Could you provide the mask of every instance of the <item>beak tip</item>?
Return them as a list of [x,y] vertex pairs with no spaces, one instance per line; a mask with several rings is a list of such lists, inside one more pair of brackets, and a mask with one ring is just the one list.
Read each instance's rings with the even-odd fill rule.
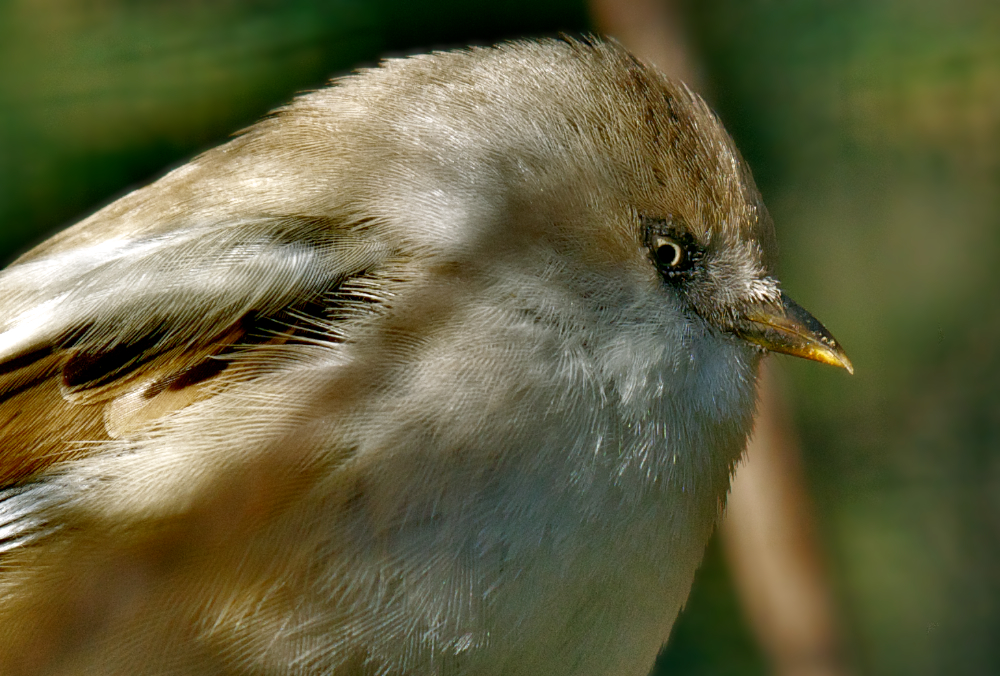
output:
[[823,329],[824,336],[820,337],[822,345],[817,347],[812,356],[816,361],[821,361],[834,366],[840,367],[847,371],[850,375],[854,375],[854,368],[853,364],[841,346]]
[[819,345],[813,344],[807,346],[801,350],[792,350],[786,349],[782,346],[772,350],[776,352],[782,352],[794,356],[808,359],[846,370],[850,375],[854,375],[854,367],[851,361],[840,347],[836,345],[832,347],[828,344],[823,344]]

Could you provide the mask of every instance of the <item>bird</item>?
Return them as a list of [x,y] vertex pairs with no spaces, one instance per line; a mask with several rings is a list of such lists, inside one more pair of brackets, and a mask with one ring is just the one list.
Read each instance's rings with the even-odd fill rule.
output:
[[752,429],[759,363],[767,352],[784,353],[854,370],[845,352],[823,325],[787,295],[777,278],[774,226],[746,164],[716,116],[698,95],[635,58],[613,39],[567,37],[525,40],[391,59],[302,95],[230,139],[22,254],[0,279],[0,674],[606,676],[648,673],[683,604]]

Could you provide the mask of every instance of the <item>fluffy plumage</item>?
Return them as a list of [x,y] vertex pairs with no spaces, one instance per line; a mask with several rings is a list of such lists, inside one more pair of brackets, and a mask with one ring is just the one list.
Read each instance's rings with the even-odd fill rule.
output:
[[[724,130],[697,95],[643,65],[614,43],[543,40],[394,60],[303,96],[239,136],[120,200],[26,254],[0,276],[0,436],[0,661],[6,674],[526,674],[600,676],[647,672],[685,597],[751,426],[759,348],[746,340],[756,310],[779,307],[783,299],[771,272],[773,229],[748,172]],[[690,258],[671,269],[656,248],[666,242]]]

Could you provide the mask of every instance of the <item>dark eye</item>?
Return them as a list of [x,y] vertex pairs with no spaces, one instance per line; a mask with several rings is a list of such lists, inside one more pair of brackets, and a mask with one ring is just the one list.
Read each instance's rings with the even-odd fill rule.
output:
[[683,269],[687,262],[688,257],[684,246],[673,239],[666,236],[658,235],[653,237],[652,244],[654,256],[659,267],[663,270],[670,271]]
[[673,284],[683,283],[697,274],[705,255],[705,250],[684,226],[684,222],[677,216],[668,213],[667,218],[657,218],[641,217],[645,229],[644,243],[652,260],[664,281]]

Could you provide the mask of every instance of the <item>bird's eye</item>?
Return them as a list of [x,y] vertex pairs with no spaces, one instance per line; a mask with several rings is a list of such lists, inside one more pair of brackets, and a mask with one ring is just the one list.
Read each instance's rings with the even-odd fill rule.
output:
[[650,258],[665,281],[672,284],[683,283],[695,276],[705,255],[705,250],[685,227],[683,221],[675,215],[669,215],[665,218],[653,218],[643,217],[643,223],[645,227],[644,242]]
[[660,268],[666,270],[678,270],[683,268],[687,259],[685,248],[680,243],[666,236],[656,236],[653,240],[653,252],[657,263]]

